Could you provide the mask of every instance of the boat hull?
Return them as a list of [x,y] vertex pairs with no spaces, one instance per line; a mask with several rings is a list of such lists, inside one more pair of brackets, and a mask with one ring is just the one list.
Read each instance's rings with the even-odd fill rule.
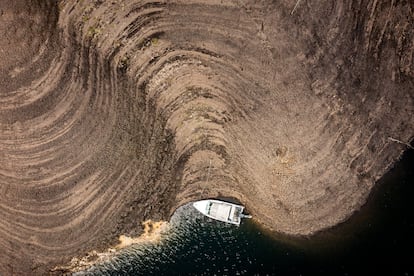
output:
[[206,216],[213,219],[227,223],[238,225],[240,225],[242,212],[243,212],[244,208],[243,206],[223,201],[215,200],[202,200],[193,203],[193,207]]

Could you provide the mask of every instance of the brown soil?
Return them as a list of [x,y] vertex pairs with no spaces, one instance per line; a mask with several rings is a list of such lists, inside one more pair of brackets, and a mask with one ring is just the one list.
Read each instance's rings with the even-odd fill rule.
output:
[[363,205],[374,184],[400,156],[407,146],[392,139],[407,143],[414,137],[414,4],[410,1],[347,0],[343,1],[301,1],[292,14],[296,0],[266,1],[175,0],[171,1],[86,1],[0,0],[0,275],[45,274],[55,265],[67,262],[71,257],[116,243],[119,234],[136,235],[145,219],[167,219],[178,206],[189,201],[206,197],[229,196],[238,198],[261,224],[272,230],[291,235],[308,235],[332,226],[346,219]]

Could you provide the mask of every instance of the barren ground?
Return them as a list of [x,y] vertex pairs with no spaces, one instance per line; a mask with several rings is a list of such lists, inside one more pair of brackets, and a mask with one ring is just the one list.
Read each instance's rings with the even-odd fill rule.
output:
[[85,1],[0,0],[0,275],[45,274],[55,265],[67,262],[71,257],[113,244],[120,234],[137,235],[146,219],[167,219],[178,206],[191,200],[219,196],[231,196],[240,200],[260,223],[272,230],[290,235],[309,235],[342,222],[363,205],[372,187],[406,149],[406,144],[414,137],[414,6],[411,1],[311,1],[301,0],[292,14],[296,0],[264,1],[176,0],[172,1],[104,0]]

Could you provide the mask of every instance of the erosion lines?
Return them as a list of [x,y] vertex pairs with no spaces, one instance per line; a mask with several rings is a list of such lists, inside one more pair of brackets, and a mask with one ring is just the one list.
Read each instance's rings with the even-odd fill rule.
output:
[[[143,220],[166,220],[179,205],[204,197],[231,196],[240,199],[261,223],[280,232],[291,234],[310,234],[342,221],[363,203],[374,182],[389,163],[396,159],[402,150],[396,143],[379,142],[370,136],[383,115],[377,108],[366,116],[364,104],[356,104],[338,89],[351,86],[348,80],[340,85],[332,82],[338,78],[337,61],[324,63],[319,54],[326,50],[324,40],[311,44],[308,37],[319,25],[301,17],[310,15],[305,4],[295,16],[288,15],[293,4],[287,1],[240,5],[232,1],[222,4],[218,1],[71,1],[1,1],[0,29],[5,34],[0,39],[1,52],[0,77],[0,225],[0,274],[42,274],[52,267],[93,249],[109,247],[122,234],[137,236]],[[389,127],[389,137],[401,137],[402,141],[409,141],[410,133],[403,126],[413,125],[412,116],[402,116]],[[412,97],[398,103],[399,109],[413,114]],[[336,15],[334,9],[332,20],[355,20]],[[390,102],[402,98],[396,94],[390,96]],[[358,96],[372,90],[360,88]],[[342,41],[351,41],[344,31]],[[381,104],[372,99],[373,106]]]

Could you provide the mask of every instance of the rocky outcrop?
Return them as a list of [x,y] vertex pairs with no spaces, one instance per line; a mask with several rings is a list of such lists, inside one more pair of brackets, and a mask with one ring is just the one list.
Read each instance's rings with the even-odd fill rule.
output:
[[0,0],[1,53],[0,79],[0,274],[41,274],[56,264],[65,262],[75,255],[112,244],[120,233],[136,234],[145,219],[167,219],[177,207],[189,201],[208,197],[229,196],[239,199],[261,224],[272,230],[291,235],[308,235],[335,225],[345,220],[363,205],[374,184],[401,155],[414,135],[413,5],[408,2],[386,1],[262,1],[71,1],[11,1]]

